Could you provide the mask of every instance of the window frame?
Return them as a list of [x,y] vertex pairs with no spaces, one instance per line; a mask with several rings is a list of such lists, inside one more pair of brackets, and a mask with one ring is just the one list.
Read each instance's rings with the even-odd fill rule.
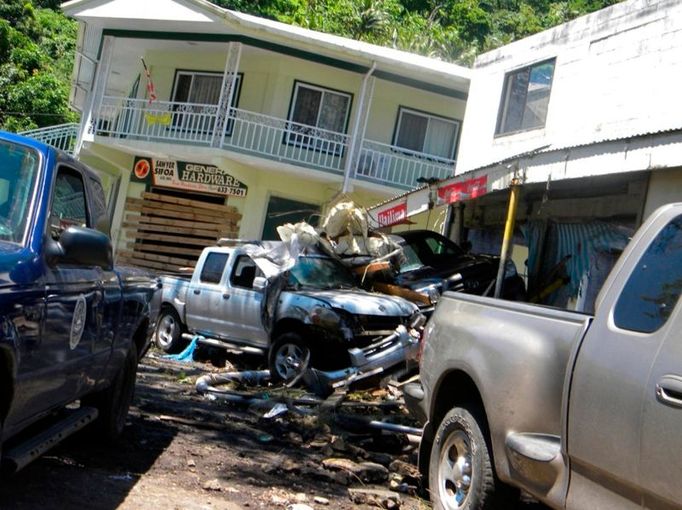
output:
[[[522,66],[505,73],[503,81],[499,104],[494,137],[496,138],[534,130],[545,128],[549,109],[549,104],[554,83],[554,77],[556,69],[556,57],[552,57],[546,59]],[[534,68],[544,65],[549,63],[553,63],[552,72],[549,85],[549,95],[547,107],[547,113],[541,125],[530,127],[515,129],[507,131],[502,131],[508,108],[508,89],[511,78],[527,70],[530,74]],[[527,105],[528,91],[528,87],[526,87],[523,106],[524,112]]]
[[[27,206],[29,213],[22,233],[21,240],[15,243],[24,247],[28,245],[31,226],[36,219],[37,209],[35,206],[38,200],[39,186],[43,178],[45,157],[42,151],[39,151],[32,147],[18,141],[10,140],[2,140],[0,143],[13,146],[22,150],[32,153],[35,158],[35,166],[34,180],[32,187],[29,191],[28,202]],[[49,225],[45,225],[45,229],[49,234]],[[57,177],[55,172],[53,180]],[[50,198],[50,210],[52,201]]]
[[[634,322],[628,322],[633,318],[618,311],[622,304],[626,311],[632,303],[632,289],[629,285],[639,283],[637,269],[650,263],[651,250],[667,228],[674,223],[678,225],[682,223],[682,214],[678,213],[666,221],[655,233],[630,268],[630,273],[620,288],[618,295],[611,306],[610,315],[610,321],[616,329],[632,334],[645,335],[654,335],[669,324],[682,299],[682,293],[678,292],[677,299],[674,303],[668,315],[664,317],[651,329],[633,327]],[[666,276],[659,277],[664,272],[658,271],[659,278],[657,283],[662,283],[661,288],[672,282]],[[639,301],[647,301],[640,296]],[[682,234],[682,227],[678,228]]]
[[[192,76],[192,85],[195,76],[199,75],[208,76],[217,76],[224,77],[224,72],[216,71],[210,71],[191,69],[175,69],[174,77],[171,89],[170,101],[174,106],[176,103],[193,104],[195,103],[179,101],[175,99],[179,82],[180,75],[188,75]],[[239,103],[244,76],[244,72],[237,72],[237,78],[236,87],[232,97],[232,103],[227,110],[237,109]],[[231,136],[234,126],[234,121],[229,118],[229,110],[228,113],[228,119],[225,128],[225,136]],[[180,126],[172,125],[170,129],[180,129],[190,131]],[[205,130],[200,131],[196,130],[191,130],[191,132],[202,133],[209,132]],[[208,103],[197,103],[202,105]]]
[[[93,228],[94,217],[93,219],[90,205],[91,197],[89,196],[90,190],[84,174],[81,170],[74,166],[63,163],[59,163],[55,168],[50,195],[48,219],[45,227],[46,229],[46,235],[52,237],[50,220],[52,216],[53,209],[55,201],[55,196],[57,181],[62,171],[76,175],[80,179],[83,186],[83,191],[85,211],[86,228]],[[63,229],[59,233],[60,237],[65,229]]]
[[425,136],[422,145],[422,151],[419,153],[421,158],[436,162],[449,163],[456,160],[455,156],[457,152],[461,130],[461,120],[453,117],[449,117],[410,107],[409,106],[399,105],[394,128],[391,145],[399,152],[407,151],[411,154],[417,151],[397,145],[400,132],[400,124],[402,120],[402,115],[404,111],[414,115],[425,117],[453,123],[456,127],[456,132],[451,150],[450,157],[446,158],[424,152],[424,143],[427,141]]
[[[255,291],[253,284],[253,281],[258,277],[263,275],[260,269],[253,259],[253,258],[246,254],[239,254],[236,258],[231,271],[228,277],[228,282],[231,288],[239,288],[239,289]],[[244,267],[254,267],[255,269],[254,279],[251,283],[251,286],[246,286],[242,285],[238,282],[235,282],[235,277],[237,269],[239,268],[240,262],[243,259],[248,259],[251,263]]]
[[[230,252],[214,251],[210,251],[206,256],[202,264],[202,268],[198,278],[200,283],[210,285],[220,285],[222,281],[230,256]],[[206,262],[213,256],[224,257],[224,262],[219,276],[217,281],[212,281],[204,280],[203,278],[206,267]]]
[[[325,149],[314,144],[296,141],[295,137],[298,133],[292,130],[289,123],[297,123],[292,118],[295,112],[296,100],[298,96],[298,88],[302,86],[307,88],[323,92],[329,92],[348,97],[348,105],[345,117],[344,130],[338,134],[347,135],[348,131],[353,104],[354,94],[350,92],[323,86],[300,80],[294,80],[290,100],[287,117],[287,123],[283,142],[284,144],[319,152],[326,152],[341,157],[344,155],[345,146],[340,150]],[[332,131],[325,128],[321,128],[317,125],[313,126],[309,126],[314,129],[323,129],[326,131]],[[320,110],[319,108],[316,122],[319,122]]]

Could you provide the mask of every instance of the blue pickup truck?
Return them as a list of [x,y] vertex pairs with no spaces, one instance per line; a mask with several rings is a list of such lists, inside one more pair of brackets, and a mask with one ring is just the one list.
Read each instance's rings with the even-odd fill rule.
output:
[[95,173],[68,155],[34,140],[0,131],[0,441],[3,468],[19,469],[65,437],[94,421],[102,438],[114,438],[122,432],[134,390],[138,360],[145,353],[155,326],[160,300],[159,285],[156,279],[136,269],[113,269],[106,205],[101,181]]

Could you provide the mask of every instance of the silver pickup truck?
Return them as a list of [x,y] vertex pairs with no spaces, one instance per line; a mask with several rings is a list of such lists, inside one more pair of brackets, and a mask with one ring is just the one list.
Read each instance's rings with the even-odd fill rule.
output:
[[598,298],[595,316],[469,295],[445,293],[426,327],[421,364],[421,384],[404,389],[411,410],[426,421],[419,465],[429,484],[434,509],[480,509],[505,508],[519,487],[554,508],[582,509],[682,509],[682,306],[678,301],[682,286],[682,204],[671,204],[656,211],[635,235],[611,273]]
[[335,371],[339,378],[382,371],[415,360],[420,336],[412,333],[412,326],[422,317],[415,305],[402,298],[359,290],[351,273],[335,259],[316,254],[301,255],[291,261],[292,267],[283,267],[267,255],[278,251],[282,243],[256,243],[204,248],[191,279],[164,276],[161,314],[155,336],[156,345],[168,352],[177,351],[192,336],[198,335],[201,343],[219,347],[266,355],[273,379],[290,380],[306,366],[325,371]]

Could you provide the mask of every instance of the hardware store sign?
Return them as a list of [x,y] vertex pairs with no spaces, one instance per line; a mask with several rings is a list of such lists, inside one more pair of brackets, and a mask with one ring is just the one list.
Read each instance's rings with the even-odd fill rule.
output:
[[162,160],[136,156],[133,169],[133,180],[150,184],[155,186],[222,195],[229,196],[246,197],[248,187],[222,169],[212,165],[169,160]]

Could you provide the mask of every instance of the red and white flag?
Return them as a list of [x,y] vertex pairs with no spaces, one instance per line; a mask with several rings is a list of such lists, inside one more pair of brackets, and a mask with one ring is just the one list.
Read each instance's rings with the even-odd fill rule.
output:
[[146,87],[148,95],[150,106],[157,98],[154,86],[152,79],[151,74],[143,58],[141,58],[142,63],[144,70],[146,78]]

